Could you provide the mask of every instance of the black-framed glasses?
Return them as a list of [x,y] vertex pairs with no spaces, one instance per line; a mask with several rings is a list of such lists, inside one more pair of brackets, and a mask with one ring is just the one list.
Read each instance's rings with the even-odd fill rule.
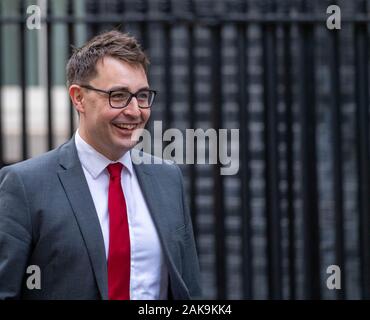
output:
[[104,93],[109,95],[109,103],[112,108],[119,109],[125,108],[129,104],[133,97],[137,99],[139,107],[145,109],[150,108],[153,104],[156,93],[156,90],[146,89],[141,89],[134,93],[132,93],[128,90],[124,89],[109,90],[109,91],[96,88],[90,85],[86,84],[87,85],[80,85],[80,87],[99,92]]

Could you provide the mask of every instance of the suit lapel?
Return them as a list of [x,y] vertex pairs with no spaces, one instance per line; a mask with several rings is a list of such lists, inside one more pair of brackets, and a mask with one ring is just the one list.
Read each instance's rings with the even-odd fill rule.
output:
[[100,225],[94,204],[78,157],[73,137],[70,141],[61,147],[59,160],[63,169],[58,172],[59,177],[71,205],[86,245],[99,290],[103,299],[108,299],[107,269],[105,250],[104,245],[104,241]]
[[[146,170],[147,164],[141,165],[134,165],[135,170],[140,186],[149,209],[151,215],[154,221],[157,230],[163,238],[163,240],[169,240],[170,227],[167,222],[166,215],[169,211],[166,207],[167,203],[160,193],[157,193],[162,189],[158,187],[158,182],[156,181],[156,177],[151,174],[150,171]],[[165,241],[165,247],[167,242]]]
[[[182,287],[181,292],[188,292],[188,291],[173,261],[168,245],[172,239],[170,234],[171,230],[171,226],[168,223],[167,215],[171,213],[171,210],[168,206],[168,200],[165,193],[164,195],[159,191],[162,190],[157,179],[157,175],[153,174],[151,169],[156,164],[140,164],[138,165],[134,164],[134,168],[142,191],[147,204],[159,237],[167,263],[171,278],[174,277],[178,286]],[[137,150],[133,149],[131,154],[132,158],[136,156],[135,151]],[[188,299],[188,295],[184,294],[183,299]]]

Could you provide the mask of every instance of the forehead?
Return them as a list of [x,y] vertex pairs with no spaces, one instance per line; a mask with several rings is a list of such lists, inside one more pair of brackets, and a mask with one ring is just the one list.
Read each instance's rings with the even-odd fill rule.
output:
[[93,79],[93,83],[102,87],[109,88],[114,86],[118,86],[127,87],[130,89],[135,90],[143,87],[148,86],[148,82],[146,74],[144,68],[140,64],[134,65],[118,59],[108,56],[98,61],[96,65],[97,76]]

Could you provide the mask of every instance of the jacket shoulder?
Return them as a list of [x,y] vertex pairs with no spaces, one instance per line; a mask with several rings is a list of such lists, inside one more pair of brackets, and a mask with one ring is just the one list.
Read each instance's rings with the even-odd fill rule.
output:
[[174,166],[175,162],[171,160],[164,159],[153,155],[134,148],[131,151],[131,157],[134,164],[152,164],[165,165]]
[[141,170],[146,172],[157,177],[161,178],[162,182],[164,180],[169,181],[168,179],[174,183],[182,182],[183,178],[182,173],[178,165],[174,161],[160,158],[144,152],[141,150],[135,149],[131,149],[131,158],[134,166],[137,170]]
[[[6,166],[1,169],[0,172],[4,174],[6,172],[13,172],[18,174],[21,176],[37,176],[38,174],[42,174],[46,172],[50,172],[51,170],[55,171],[58,166],[58,151],[62,146],[57,147],[57,148],[47,152],[35,157]],[[0,173],[0,177],[2,176]]]

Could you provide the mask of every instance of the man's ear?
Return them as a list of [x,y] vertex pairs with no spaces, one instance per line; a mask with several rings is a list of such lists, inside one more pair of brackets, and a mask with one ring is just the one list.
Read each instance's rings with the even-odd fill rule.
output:
[[81,87],[75,84],[72,84],[69,88],[69,94],[73,104],[78,112],[80,113],[81,111],[83,114],[85,110],[84,109],[83,103],[82,103],[84,98],[83,94],[82,89]]

